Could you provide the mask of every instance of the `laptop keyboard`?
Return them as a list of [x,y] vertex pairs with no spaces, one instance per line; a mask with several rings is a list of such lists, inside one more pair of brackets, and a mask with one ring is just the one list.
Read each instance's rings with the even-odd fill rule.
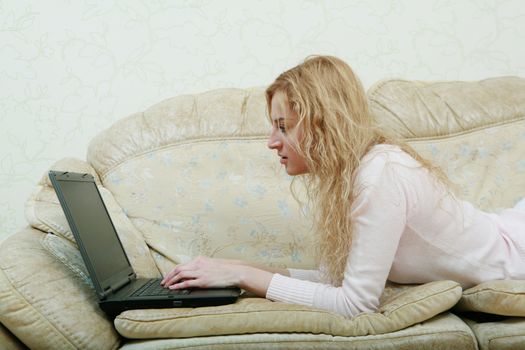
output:
[[153,296],[176,295],[186,295],[190,293],[191,289],[184,289],[172,290],[168,288],[164,288],[160,283],[163,279],[152,279],[140,288],[134,292],[131,296]]

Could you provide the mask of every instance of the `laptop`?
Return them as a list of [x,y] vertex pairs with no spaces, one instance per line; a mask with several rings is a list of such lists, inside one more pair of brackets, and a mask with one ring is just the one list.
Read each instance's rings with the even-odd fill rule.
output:
[[150,308],[192,307],[221,305],[235,302],[240,294],[240,289],[236,287],[228,288],[197,288],[178,290],[171,290],[160,285],[161,279],[146,279],[138,278],[132,268],[92,175],[72,172],[50,171],[49,176],[57,195],[96,291],[101,309],[111,317],[115,317],[124,310]]

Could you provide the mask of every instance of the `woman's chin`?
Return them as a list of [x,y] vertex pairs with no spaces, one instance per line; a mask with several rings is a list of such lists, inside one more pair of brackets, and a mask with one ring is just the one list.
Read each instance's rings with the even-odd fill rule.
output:
[[285,164],[285,170],[288,175],[293,176],[295,175],[294,171],[287,166]]
[[285,166],[285,169],[288,175],[293,176],[295,176],[305,174],[309,171],[306,170],[293,168],[294,167]]

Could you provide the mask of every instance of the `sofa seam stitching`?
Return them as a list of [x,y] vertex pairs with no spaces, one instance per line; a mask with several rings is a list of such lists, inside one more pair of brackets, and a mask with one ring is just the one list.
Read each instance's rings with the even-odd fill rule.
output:
[[488,340],[488,342],[489,344],[494,341],[501,339],[509,338],[520,337],[525,337],[525,335],[521,334],[513,334],[515,335],[499,336],[495,336],[495,337]]
[[[104,181],[110,172],[120,167],[123,163],[143,156],[149,153],[167,149],[178,146],[187,144],[202,143],[220,141],[256,141],[266,139],[268,136],[250,136],[228,137],[223,137],[219,136],[211,138],[196,138],[162,145],[143,151],[132,156],[121,160],[112,165],[108,166],[108,169],[99,174],[101,181]],[[511,119],[488,124],[481,125],[476,127],[448,134],[430,136],[414,137],[401,137],[406,142],[416,142],[429,141],[440,142],[452,138],[460,136],[465,136],[477,132],[495,127],[508,125],[516,122],[525,121],[525,114]]]
[[334,316],[341,316],[324,310],[313,310],[315,309],[307,310],[291,310],[241,310],[233,312],[223,312],[219,311],[211,313],[200,314],[194,315],[182,315],[174,317],[170,317],[162,319],[152,318],[138,320],[129,316],[122,316],[122,314],[118,316],[119,320],[135,322],[142,323],[161,322],[177,321],[184,319],[200,317],[219,316],[226,316],[236,314],[244,314],[256,312],[259,313],[291,312],[308,313],[321,313]]
[[[419,299],[417,302],[431,298],[441,294],[447,294],[451,291],[458,288],[459,286],[460,285],[456,285],[448,288],[444,290],[435,292],[431,295],[429,295],[422,299]],[[409,306],[414,304],[414,302],[407,302],[409,303],[404,303],[400,305],[394,309],[385,313],[386,314],[380,313],[386,316],[398,311],[398,310]],[[459,301],[460,297],[456,302]]]
[[518,292],[514,292],[502,291],[497,289],[491,288],[485,288],[480,290],[468,292],[464,291],[463,294],[463,296],[469,296],[481,293],[492,293],[492,292],[500,294],[510,295],[514,296],[519,295],[524,295],[525,293],[524,291]]
[[461,136],[465,136],[481,131],[501,126],[506,126],[515,123],[525,121],[525,114],[514,118],[489,124],[485,124],[477,126],[476,127],[448,134],[444,134],[432,136],[410,137],[400,137],[406,142],[431,141],[431,140],[440,141],[445,141],[448,139],[457,137]]
[[[477,340],[472,338],[472,335],[465,331],[454,330],[452,331],[442,330],[442,331],[419,334],[415,337],[430,336],[436,334],[456,334],[464,338],[471,340],[474,345]],[[325,335],[336,337],[355,338],[355,336],[337,336],[321,333],[309,333],[287,332],[282,332],[280,333],[249,333],[225,335],[223,336],[239,335],[262,334],[302,334]],[[299,340],[283,339],[278,342],[295,343],[310,343],[335,342],[333,340],[325,339],[327,340]],[[360,344],[377,341],[381,342],[384,341],[388,341],[392,339],[397,339],[401,340],[405,338],[411,338],[416,336],[408,334],[409,335],[396,336],[389,339],[367,340],[359,340],[355,342]],[[246,341],[242,342],[229,343],[226,345],[248,345],[275,344],[275,341],[253,342],[249,342]],[[204,344],[200,344],[184,346],[184,349],[189,348],[208,347],[218,345],[225,343]],[[163,339],[184,339],[195,338],[193,337],[188,337],[184,338],[160,338]],[[347,342],[346,340],[335,341],[343,344]],[[388,334],[388,333],[375,334],[377,335]],[[152,338],[149,340],[157,339],[159,338]],[[472,348],[476,350],[476,347]],[[361,336],[366,337],[368,336]]]

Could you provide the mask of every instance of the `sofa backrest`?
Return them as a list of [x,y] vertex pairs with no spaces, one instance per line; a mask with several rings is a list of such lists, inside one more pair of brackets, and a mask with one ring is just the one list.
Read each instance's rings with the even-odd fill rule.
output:
[[[176,263],[197,255],[250,259],[276,266],[311,268],[315,266],[315,259],[310,248],[312,233],[310,216],[300,214],[308,209],[297,203],[290,192],[290,178],[281,167],[275,154],[265,147],[270,127],[262,88],[249,89],[222,89],[194,95],[181,96],[167,100],[118,122],[92,140],[88,152],[88,161],[98,173],[103,184],[112,194],[136,227],[141,231],[160,265],[165,257]],[[487,210],[513,205],[525,192],[525,79],[506,77],[474,82],[426,82],[387,80],[376,84],[368,92],[372,113],[381,126],[404,138],[420,153],[443,168],[460,188],[459,196]]]
[[512,206],[525,195],[525,79],[514,77],[502,77],[473,82],[446,81],[442,82],[425,82],[398,80],[386,80],[377,83],[369,89],[368,94],[372,113],[380,125],[408,141],[421,155],[442,167],[459,190],[458,196],[473,203],[484,210],[493,211]]
[[88,152],[88,160],[98,173],[104,186],[109,189],[134,224],[143,234],[162,270],[161,256],[177,263],[198,255],[234,258],[246,258],[276,266],[293,266],[307,268],[314,266],[313,255],[308,252],[311,223],[298,213],[302,208],[290,193],[291,178],[281,168],[278,157],[266,147],[270,126],[267,115],[263,88],[245,90],[237,89],[223,89],[195,95],[181,96],[164,101],[143,112],[131,116],[118,122],[92,140]]

